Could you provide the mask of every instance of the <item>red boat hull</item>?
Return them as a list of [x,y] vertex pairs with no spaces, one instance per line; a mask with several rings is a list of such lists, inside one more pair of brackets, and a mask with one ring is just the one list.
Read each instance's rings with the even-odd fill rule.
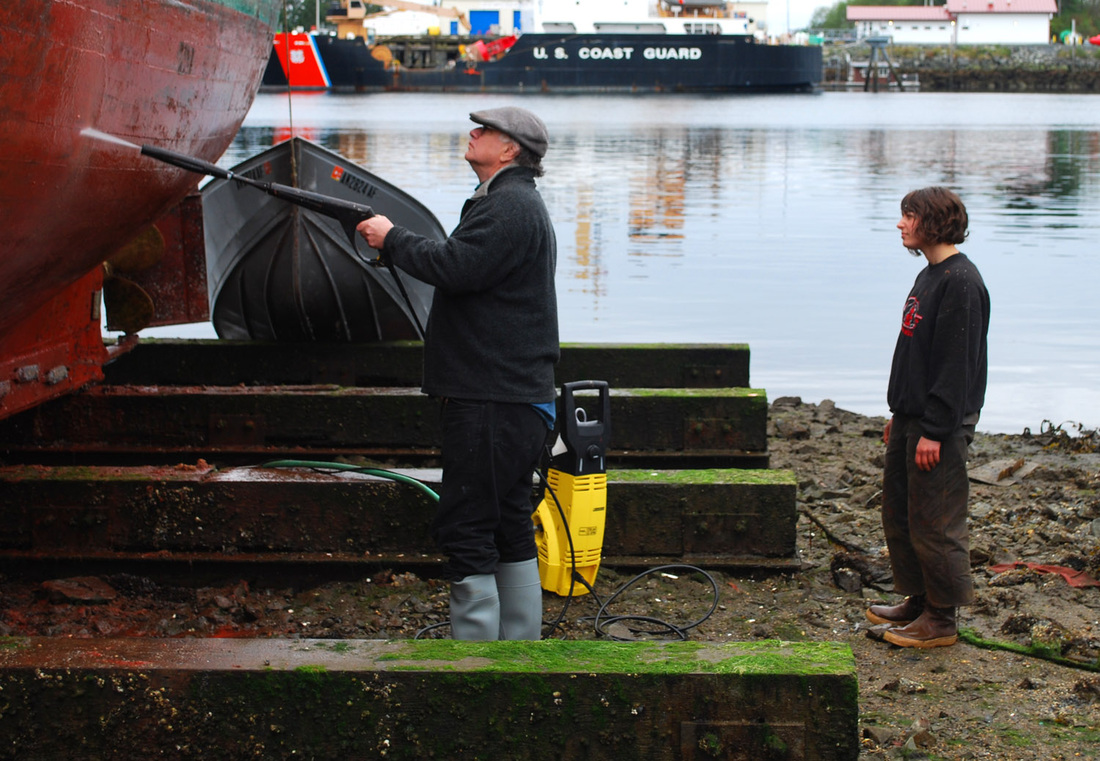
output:
[[0,5],[0,156],[0,372],[0,417],[13,411],[11,388],[25,382],[29,372],[11,362],[49,341],[39,324],[28,328],[20,323],[82,278],[86,280],[113,252],[164,214],[197,185],[198,176],[144,157],[135,148],[87,136],[87,127],[138,145],[149,143],[214,162],[233,139],[252,102],[270,53],[280,0],[7,0]]

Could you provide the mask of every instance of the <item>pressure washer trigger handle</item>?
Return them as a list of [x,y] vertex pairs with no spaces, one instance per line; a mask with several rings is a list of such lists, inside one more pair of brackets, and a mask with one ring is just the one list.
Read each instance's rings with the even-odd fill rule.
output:
[[362,210],[346,209],[334,210],[333,214],[337,219],[348,238],[354,252],[363,260],[376,265],[380,264],[379,259],[370,260],[358,249],[358,242],[362,237],[357,230],[357,224],[376,215],[371,207],[362,207]]

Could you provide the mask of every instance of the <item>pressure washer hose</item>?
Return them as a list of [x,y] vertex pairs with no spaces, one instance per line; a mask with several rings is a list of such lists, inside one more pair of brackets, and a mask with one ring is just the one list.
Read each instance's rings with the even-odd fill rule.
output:
[[305,468],[321,472],[336,470],[359,473],[387,479],[415,486],[428,495],[435,502],[439,502],[439,495],[423,482],[409,476],[389,470],[354,465],[345,463],[298,460],[277,460],[266,463],[261,467],[282,468]]
[[[539,475],[554,501],[564,525],[573,564],[569,593],[566,598],[566,602],[555,621],[550,626],[548,635],[559,627],[573,599],[573,589],[577,580],[585,586],[600,606],[594,619],[594,627],[597,634],[617,641],[631,641],[631,638],[618,637],[607,630],[612,624],[631,621],[653,625],[675,635],[682,640],[686,640],[688,631],[706,621],[717,609],[719,597],[719,588],[714,578],[704,570],[690,565],[667,565],[651,568],[635,576],[623,584],[604,601],[600,600],[594,589],[576,570],[576,561],[571,532],[562,506],[548,481],[546,473],[540,471]],[[713,592],[713,602],[706,614],[696,621],[685,625],[677,626],[658,618],[634,615],[604,616],[608,607],[637,582],[653,574],[667,572],[673,569],[681,569],[700,574],[710,582]],[[302,460],[277,460],[265,463],[262,467],[277,468],[304,468],[320,472],[339,471],[358,473],[387,479],[414,486],[424,492],[435,502],[439,502],[439,495],[422,481],[394,471],[345,463]],[[427,632],[447,624],[441,623],[428,626],[417,632],[416,638]],[[647,628],[629,628],[632,633],[655,634],[654,630]]]

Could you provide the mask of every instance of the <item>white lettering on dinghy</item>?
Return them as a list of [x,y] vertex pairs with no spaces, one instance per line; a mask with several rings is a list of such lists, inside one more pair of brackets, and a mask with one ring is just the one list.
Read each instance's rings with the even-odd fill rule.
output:
[[642,55],[648,60],[697,60],[702,58],[702,48],[694,47],[689,48],[685,47],[676,48],[672,47],[666,48],[645,48]]
[[578,50],[578,55],[581,59],[602,60],[630,60],[632,56],[634,47],[606,47],[602,48],[598,47],[583,47]]

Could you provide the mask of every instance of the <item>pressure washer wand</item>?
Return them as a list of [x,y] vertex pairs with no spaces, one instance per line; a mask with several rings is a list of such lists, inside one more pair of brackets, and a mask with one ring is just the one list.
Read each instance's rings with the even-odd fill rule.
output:
[[[140,149],[142,154],[192,172],[250,185],[280,199],[334,219],[339,223],[347,235],[353,251],[357,251],[357,242],[360,237],[356,228],[360,222],[375,215],[372,207],[278,183],[260,181],[233,172],[201,159],[144,143]],[[425,337],[425,332],[405,287],[394,266],[388,261],[383,261],[380,257],[368,263],[376,266],[384,264],[390,272],[410,312],[411,317],[421,337]]]
[[250,185],[278,198],[334,219],[339,222],[349,239],[350,244],[355,248],[359,237],[355,227],[362,221],[375,215],[373,209],[365,205],[277,183],[259,181],[222,168],[204,160],[147,144],[141,146],[141,153],[161,161],[195,173],[209,175],[219,179],[231,180]]

